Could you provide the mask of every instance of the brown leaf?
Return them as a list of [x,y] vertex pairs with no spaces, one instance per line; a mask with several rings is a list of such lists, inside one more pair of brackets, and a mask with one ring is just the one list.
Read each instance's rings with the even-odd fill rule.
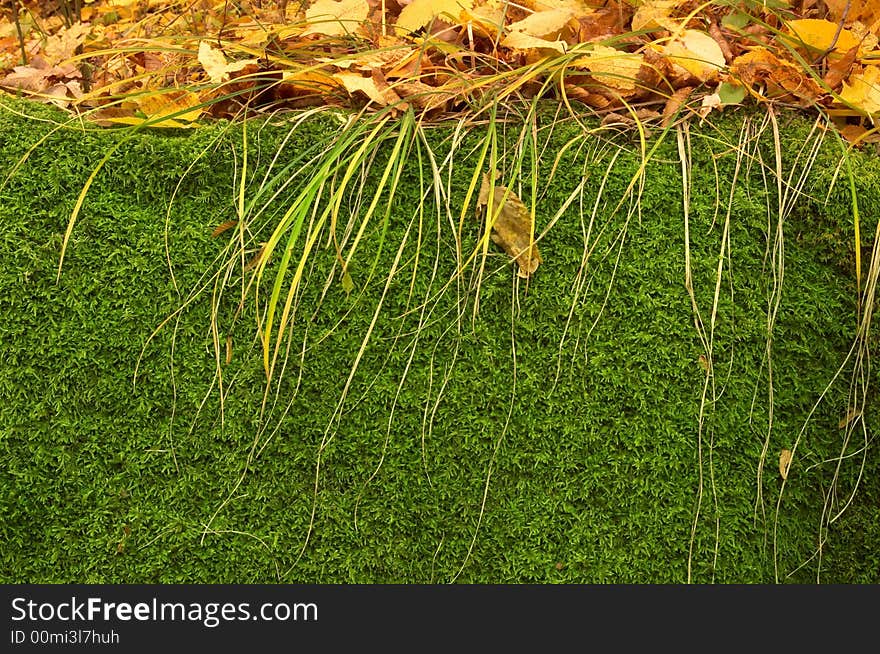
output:
[[837,59],[831,60],[823,80],[831,89],[837,89],[848,76],[849,76],[859,51],[859,46],[855,45],[842,57]]
[[678,113],[678,111],[695,89],[693,86],[685,86],[675,91],[669,98],[665,106],[662,114],[663,118],[661,124],[664,128],[668,126],[672,120]]
[[530,211],[518,197],[506,187],[491,184],[489,176],[484,173],[478,199],[477,208],[478,217],[488,212],[490,193],[492,194],[492,211],[494,215],[487,218],[492,222],[491,240],[503,248],[506,253],[516,260],[518,267],[518,277],[529,278],[543,261],[533,238],[533,223]]
[[754,94],[760,96],[756,88],[762,85],[767,85],[767,97],[793,97],[804,106],[813,105],[824,92],[809,74],[793,63],[781,59],[764,47],[758,47],[736,58],[730,65],[730,73],[745,86],[750,88]]
[[238,220],[234,220],[229,220],[222,223],[213,229],[211,236],[215,238],[222,234],[228,230],[238,225]]
[[838,428],[842,429],[846,427],[851,423],[862,415],[861,410],[857,408],[853,408],[839,421]]
[[781,449],[779,456],[779,471],[783,480],[787,479],[792,458],[792,452],[787,449]]

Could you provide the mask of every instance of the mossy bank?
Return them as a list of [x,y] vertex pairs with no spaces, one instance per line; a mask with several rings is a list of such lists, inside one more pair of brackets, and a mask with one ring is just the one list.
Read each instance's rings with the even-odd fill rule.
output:
[[[109,156],[86,196],[56,281],[63,235],[77,198],[93,169],[120,138],[119,132],[56,126],[62,113],[4,99],[0,127],[0,423],[4,481],[0,487],[1,576],[5,582],[405,582],[879,582],[880,572],[880,459],[873,435],[878,423],[869,392],[862,414],[845,424],[859,370],[853,355],[857,321],[852,194],[839,143],[805,117],[781,116],[778,148],[766,116],[735,112],[681,134],[652,134],[643,149],[630,133],[583,133],[583,126],[541,114],[532,150],[523,150],[521,129],[512,121],[498,124],[498,163],[528,205],[534,195],[538,229],[543,263],[527,283],[495,244],[467,263],[483,229],[471,209],[461,213],[486,129],[429,128],[409,152],[387,219],[370,222],[349,268],[354,288],[344,288],[328,223],[318,237],[295,298],[296,314],[268,397],[252,292],[224,249],[243,235],[235,228],[213,236],[216,227],[237,217],[236,206],[297,156],[337,137],[343,122],[329,113],[297,125],[283,117],[249,123],[246,139],[241,125],[219,124],[185,132],[143,131]],[[866,270],[880,206],[880,159],[858,151],[851,156]],[[395,141],[380,145],[341,208],[338,236],[350,247]],[[262,194],[251,237],[257,245],[284,212],[297,185]],[[783,489],[778,454],[798,445]],[[685,282],[692,271],[693,303]]]

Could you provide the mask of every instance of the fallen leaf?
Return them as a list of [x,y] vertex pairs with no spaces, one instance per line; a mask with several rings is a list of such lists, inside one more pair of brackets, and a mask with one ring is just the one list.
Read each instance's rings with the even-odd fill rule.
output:
[[853,48],[860,46],[860,41],[852,32],[846,29],[840,29],[840,24],[822,19],[801,19],[788,22],[786,26],[786,33],[792,37],[796,44],[800,42],[818,53],[829,51],[833,53],[844,53]]
[[830,19],[838,23],[844,18],[844,13],[846,13],[846,22],[852,22],[856,21],[871,22],[880,17],[880,7],[878,7],[875,0],[823,0],[828,10]]
[[779,471],[783,480],[787,479],[792,458],[792,452],[787,449],[781,449],[779,456]]
[[651,31],[662,29],[673,31],[678,27],[679,22],[669,16],[671,11],[684,2],[681,0],[647,0],[640,5],[633,16],[631,26],[633,31]]
[[215,238],[230,229],[238,225],[238,220],[233,219],[224,222],[220,224],[211,231],[211,236]]
[[676,90],[669,98],[663,110],[661,127],[667,127],[678,114],[679,110],[696,88],[692,86],[686,86]]
[[489,209],[490,192],[493,216],[488,218],[492,224],[491,240],[502,247],[506,253],[516,260],[518,267],[518,277],[529,278],[543,261],[533,238],[533,223],[530,211],[518,197],[506,187],[492,184],[488,175],[484,173],[477,203],[477,217],[485,215]]
[[496,7],[485,5],[476,6],[472,9],[463,9],[460,15],[463,24],[468,26],[474,31],[476,35],[481,35],[492,39],[493,41],[497,39],[503,28],[505,13],[501,7]]
[[372,77],[364,77],[356,73],[344,72],[334,73],[332,77],[343,85],[344,88],[351,94],[358,92],[365,94],[368,98],[381,106],[385,106],[400,101],[400,97],[389,88],[380,88],[376,80]]
[[746,88],[733,82],[725,81],[719,85],[717,92],[721,105],[738,105],[744,100],[747,94]]
[[[869,128],[862,125],[854,124],[846,124],[838,128],[839,133],[850,143],[855,146],[859,146],[868,143],[880,143],[880,128],[876,127]],[[840,427],[846,426],[841,422]]]
[[187,123],[194,121],[202,114],[203,108],[198,106],[201,102],[198,95],[189,91],[179,89],[175,90],[154,92],[134,97],[140,111],[145,115],[147,119],[117,119],[113,121],[131,124],[140,124],[148,122],[151,127],[185,127]]
[[558,40],[552,41],[529,35],[523,32],[511,32],[499,43],[504,47],[519,50],[545,50],[554,51],[564,55],[568,45],[563,41]]
[[218,84],[228,80],[230,73],[239,71],[249,65],[258,63],[258,59],[250,59],[237,61],[229,63],[221,50],[215,48],[206,41],[202,40],[199,45],[198,59],[201,64],[208,75],[212,83]]
[[551,9],[534,13],[521,20],[510,24],[507,29],[511,32],[521,32],[525,34],[543,39],[552,40],[556,39],[572,18],[572,13],[566,9]]
[[88,23],[77,22],[57,34],[47,38],[44,48],[45,58],[48,64],[57,64],[74,56],[76,49],[83,44],[91,29]]
[[302,33],[302,35],[320,34],[328,36],[342,36],[353,33],[367,18],[370,10],[370,6],[367,0],[318,0],[306,10],[305,15],[309,25]]
[[447,22],[457,23],[463,10],[472,10],[475,4],[474,0],[414,0],[403,8],[395,24],[398,35],[404,35],[415,32],[427,26],[438,17]]
[[848,81],[843,83],[843,88],[839,95],[840,100],[853,106],[868,115],[880,114],[880,66],[867,66],[861,74],[852,75]]
[[598,82],[624,93],[630,93],[636,91],[638,82],[638,77],[643,60],[641,55],[628,53],[606,46],[597,44],[589,54],[572,62],[571,66],[578,68],[584,68],[590,71],[593,78]]
[[838,428],[842,429],[846,427],[855,420],[862,415],[862,411],[858,408],[854,408],[849,410],[845,416],[839,421]]
[[824,92],[812,77],[795,64],[781,59],[764,47],[757,47],[749,52],[739,56],[730,65],[730,74],[746,87],[756,96],[760,98],[766,97],[760,93],[759,87],[766,86],[767,97],[790,95],[797,99],[805,106],[814,104]]
[[704,82],[711,80],[725,66],[726,62],[723,51],[717,42],[708,34],[698,30],[689,29],[681,32],[678,36],[667,43],[661,52],[674,64],[678,66],[697,79]]

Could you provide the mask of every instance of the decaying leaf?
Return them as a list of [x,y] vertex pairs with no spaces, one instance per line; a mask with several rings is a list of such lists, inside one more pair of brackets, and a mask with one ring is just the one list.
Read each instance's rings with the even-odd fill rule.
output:
[[647,0],[640,4],[632,19],[632,27],[633,31],[666,29],[672,31],[677,28],[679,22],[669,16],[672,11],[685,0]]
[[[869,128],[863,125],[855,124],[845,124],[842,126],[838,127],[838,131],[845,140],[855,146],[859,146],[869,143],[880,143],[880,128],[876,127]],[[841,421],[841,428],[844,426]]]
[[48,37],[44,47],[45,59],[48,64],[56,64],[68,59],[74,55],[76,50],[85,40],[88,35],[91,28],[87,23],[78,22],[60,32],[59,34]]
[[759,87],[766,86],[766,96],[770,97],[790,95],[805,105],[813,104],[824,92],[815,80],[807,73],[793,63],[780,59],[766,48],[758,47],[749,52],[739,56],[730,64],[730,73],[741,83],[752,91],[752,93],[761,97]]
[[626,94],[637,91],[638,77],[642,64],[643,59],[641,55],[624,52],[614,48],[597,44],[589,54],[574,61],[571,65],[577,68],[584,68],[590,71],[593,78],[600,83]]
[[779,472],[783,480],[787,479],[792,458],[792,452],[787,449],[781,449],[779,456]]
[[475,4],[474,0],[414,0],[403,8],[396,22],[397,34],[404,35],[417,31],[427,26],[437,18],[446,22],[458,22],[463,10],[472,10]]
[[[521,200],[508,188],[492,184],[488,175],[484,173],[477,203],[477,217],[484,215],[492,222],[491,240],[503,248],[506,253],[516,260],[518,267],[518,277],[529,278],[543,261],[534,240],[534,231],[531,213]],[[490,194],[493,215],[489,215]]]
[[231,63],[227,62],[226,58],[222,51],[214,47],[206,41],[199,42],[198,59],[208,75],[212,83],[221,83],[228,80],[230,73],[239,71],[251,64],[255,64],[259,61],[255,59],[249,59],[237,61]]
[[713,79],[725,65],[726,61],[722,49],[712,36],[699,30],[688,29],[667,43],[663,49],[663,53],[668,59],[694,77],[703,82]]
[[843,83],[843,89],[840,94],[840,100],[854,106],[861,111],[868,115],[880,114],[880,66],[867,66],[861,74],[852,75],[848,81]]
[[508,34],[501,42],[502,46],[518,50],[545,50],[554,51],[563,54],[566,50],[566,42],[559,40],[552,41],[529,35],[523,32],[516,31]]
[[681,108],[696,88],[692,86],[685,86],[675,91],[669,98],[663,110],[663,119],[661,125],[666,128],[678,114]]
[[839,422],[838,427],[840,429],[847,427],[851,423],[862,415],[861,409],[857,408],[851,408],[847,413]]
[[525,34],[543,39],[552,40],[556,39],[572,18],[572,13],[566,9],[551,9],[536,12],[519,21],[509,24],[508,29],[512,32],[521,32]]
[[301,35],[320,34],[330,36],[342,36],[353,33],[367,19],[370,8],[368,0],[318,0],[306,10],[306,18],[309,24]]
[[880,18],[880,6],[878,6],[876,0],[822,0],[829,11],[829,17],[834,21],[838,22],[844,19],[845,13],[847,22],[860,21],[869,23]]
[[795,43],[802,43],[816,52],[825,52],[842,54],[855,47],[860,47],[860,40],[848,29],[841,29],[838,23],[820,19],[801,19],[787,22],[787,33],[791,36]]
[[238,220],[232,219],[233,220],[228,220],[220,224],[211,231],[211,236],[215,238],[219,236],[230,229],[238,225]]
[[376,76],[369,77],[365,77],[357,73],[345,72],[334,73],[333,78],[343,85],[346,90],[352,94],[359,92],[363,93],[371,100],[380,106],[384,106],[398,102],[402,99],[391,89],[385,84],[381,87],[377,80]]

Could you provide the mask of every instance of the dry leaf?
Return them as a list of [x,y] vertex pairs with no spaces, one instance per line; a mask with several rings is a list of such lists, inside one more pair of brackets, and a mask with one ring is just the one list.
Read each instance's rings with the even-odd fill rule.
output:
[[258,59],[249,59],[228,63],[222,51],[215,48],[206,41],[202,40],[199,45],[198,59],[212,82],[218,84],[228,80],[230,73],[238,71],[249,65],[258,63]]
[[120,118],[113,121],[130,124],[139,124],[149,121],[151,127],[185,127],[187,123],[195,120],[202,114],[203,108],[197,106],[202,102],[197,94],[184,90],[171,90],[145,94],[135,98],[140,111],[146,116],[146,120],[136,118],[128,120]]
[[853,46],[845,55],[830,62],[828,69],[823,78],[823,82],[833,89],[839,87],[843,80],[849,76],[857,56],[859,50],[858,46]]
[[211,236],[215,238],[230,229],[238,225],[238,220],[233,219],[224,222],[220,224],[211,231]]
[[840,29],[839,24],[827,20],[815,19],[803,19],[791,21],[786,25],[787,33],[810,48],[818,52],[824,52],[833,46],[832,52],[842,54],[855,47],[857,48],[861,45],[859,40],[853,33],[846,29]]
[[670,12],[685,0],[648,0],[640,5],[633,16],[631,24],[633,31],[665,29],[671,31],[675,31],[678,26],[678,21],[670,17]]
[[669,125],[675,116],[677,116],[680,109],[696,88],[692,86],[685,86],[675,91],[669,98],[663,110],[663,118],[661,126],[665,128]]
[[824,92],[812,77],[795,64],[780,59],[766,48],[759,47],[736,58],[730,65],[730,73],[754,94],[760,97],[757,87],[767,85],[767,95],[771,97],[788,94],[800,100],[803,105],[813,104]]
[[851,76],[848,82],[844,82],[843,89],[839,95],[840,100],[854,106],[859,110],[868,115],[880,114],[880,66],[867,66],[861,74]]
[[375,78],[371,77],[364,77],[356,73],[344,72],[334,73],[332,77],[343,85],[350,94],[357,92],[361,92],[382,107],[396,102],[400,102],[400,97],[389,88],[380,88]]
[[842,429],[846,427],[855,420],[862,415],[862,411],[857,408],[853,408],[839,421],[838,428]]
[[510,24],[508,28],[511,33],[518,32],[543,39],[555,40],[572,18],[572,13],[566,9],[552,9],[534,13],[519,21]]
[[787,449],[781,449],[779,456],[779,471],[783,480],[787,479],[792,458],[792,452]]
[[684,31],[665,45],[662,52],[673,64],[680,67],[699,80],[705,82],[714,78],[726,63],[723,51],[713,37],[705,32],[689,29]]
[[[838,128],[838,130],[842,137],[855,146],[858,146],[869,143],[880,143],[880,128],[876,127],[868,128],[862,125],[854,124],[846,124]],[[841,428],[846,425],[840,424]]]
[[49,65],[59,63],[74,56],[76,49],[84,42],[90,31],[90,24],[78,22],[65,29],[56,35],[50,36],[46,39],[44,50],[46,60]]
[[367,19],[370,8],[367,0],[318,0],[304,12],[309,25],[301,35],[320,34],[330,36],[342,36],[353,33]]
[[[478,217],[488,212],[490,191],[492,195],[492,211],[494,215],[491,237],[492,241],[501,246],[508,255],[515,259],[518,265],[518,277],[529,278],[543,260],[533,239],[533,223],[530,211],[516,195],[505,187],[491,184],[488,175],[484,173],[478,198],[477,209]],[[489,221],[493,221],[493,216],[488,216]]]
[[405,35],[409,33],[416,32],[438,18],[447,22],[457,23],[464,10],[472,10],[475,4],[474,0],[414,0],[403,8],[396,22],[396,26],[398,35]]
[[581,57],[572,62],[572,66],[578,68],[584,68],[590,71],[592,76],[596,81],[626,94],[637,90],[638,77],[643,60],[641,55],[627,53],[614,48],[597,44],[587,56]]
[[843,18],[846,11],[846,22],[862,21],[870,23],[880,18],[880,7],[878,7],[876,0],[823,0],[829,12],[829,17],[838,24]]
[[511,32],[499,43],[504,47],[520,50],[537,50],[535,51],[548,50],[553,51],[563,54],[566,52],[566,42],[557,40],[552,41],[536,37],[520,32]]
[[465,9],[460,13],[462,24],[469,26],[477,36],[484,36],[493,40],[497,39],[503,28],[505,13],[501,7],[494,7],[486,5],[482,5],[470,9]]

